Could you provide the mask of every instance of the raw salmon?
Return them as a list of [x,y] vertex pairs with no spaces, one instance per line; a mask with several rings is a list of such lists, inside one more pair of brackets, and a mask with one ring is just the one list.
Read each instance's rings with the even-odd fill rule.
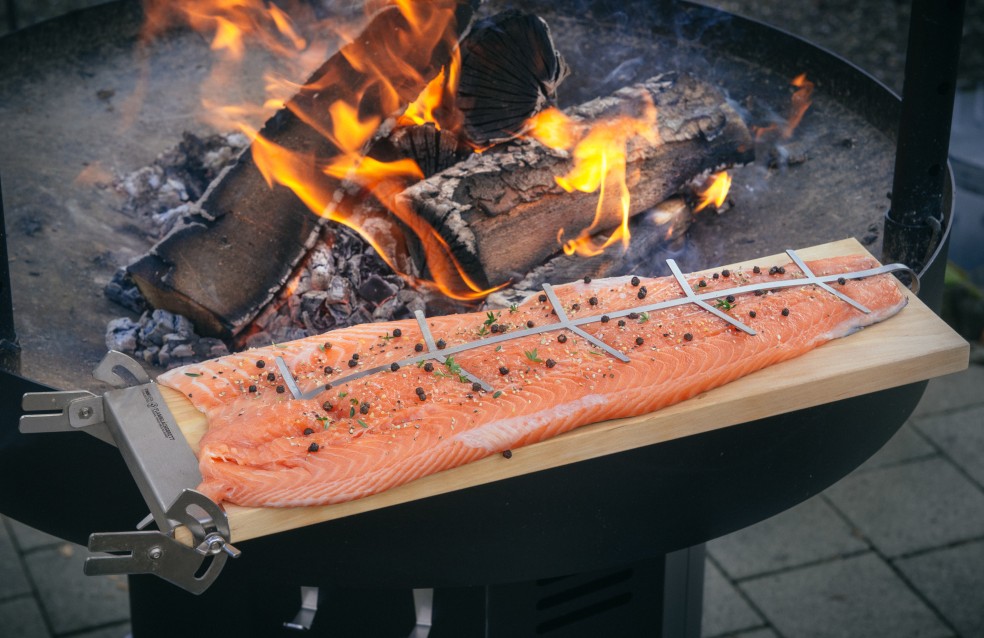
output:
[[[623,277],[565,284],[509,309],[426,319],[437,360],[413,360],[428,354],[427,337],[415,320],[360,325],[285,344],[277,344],[169,371],[157,381],[184,394],[207,416],[208,430],[200,442],[201,491],[216,501],[251,506],[299,506],[334,503],[363,497],[493,454],[543,440],[585,424],[651,412],[686,399],[894,315],[907,301],[892,275],[834,279],[828,285],[871,310],[867,314],[814,283],[780,288],[781,283],[803,276],[795,264],[762,264],[754,269],[697,273],[685,277],[693,293],[703,295],[708,305],[750,329],[748,333],[692,302],[643,313],[638,308],[685,296],[677,279]],[[857,272],[878,266],[870,257],[852,256],[808,262],[816,277]],[[728,289],[771,281],[768,290],[727,295]],[[570,322],[585,321],[578,330],[558,326],[563,314]],[[296,398],[291,391],[291,381],[314,397]],[[359,379],[338,383],[348,375],[373,370]],[[463,351],[455,350],[473,341],[480,345]]]

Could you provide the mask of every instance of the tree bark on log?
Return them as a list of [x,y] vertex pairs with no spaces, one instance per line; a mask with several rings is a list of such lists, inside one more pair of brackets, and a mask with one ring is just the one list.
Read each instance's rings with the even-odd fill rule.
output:
[[[557,233],[561,227],[569,239],[593,223],[599,194],[563,191],[554,178],[567,174],[574,162],[568,153],[553,151],[536,141],[524,140],[478,154],[405,190],[399,199],[440,232],[469,276],[485,288],[518,279],[560,250]],[[665,74],[569,110],[568,116],[588,123],[617,115],[638,115],[649,97],[656,108],[659,139],[655,144],[636,136],[628,142],[626,180],[631,193],[630,215],[641,213],[678,192],[687,182],[705,171],[752,161],[754,144],[746,124],[717,89],[688,75]],[[613,229],[621,220],[620,213],[612,211],[596,230]]]
[[[332,130],[328,106],[340,99],[352,100],[357,88],[372,84],[372,69],[354,66],[351,59],[377,60],[384,56],[397,55],[409,71],[392,86],[403,106],[413,100],[446,62],[458,38],[470,23],[478,0],[444,0],[426,5],[427,10],[452,9],[456,19],[450,21],[440,45],[428,53],[410,38],[398,36],[412,31],[404,15],[394,8],[384,9],[372,19],[358,38],[341,49],[317,70],[291,102],[265,123],[260,135],[281,147],[311,160],[298,167],[312,192],[306,204],[286,186],[268,186],[249,149],[213,182],[185,223],[156,244],[149,253],[126,268],[150,305],[190,317],[200,334],[224,337],[235,335],[271,300],[316,241],[324,219],[311,212],[312,202],[330,202],[340,183],[319,170],[318,161],[337,155],[338,149],[321,131]],[[360,106],[363,114],[391,115],[378,85],[363,97]]]

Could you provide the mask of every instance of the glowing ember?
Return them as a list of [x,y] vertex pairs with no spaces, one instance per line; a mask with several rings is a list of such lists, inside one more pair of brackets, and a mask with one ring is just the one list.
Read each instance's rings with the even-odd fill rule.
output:
[[725,202],[732,183],[732,176],[726,171],[722,171],[711,175],[709,179],[709,185],[699,195],[701,199],[693,212],[697,212],[713,204],[715,209],[719,209]]
[[[556,178],[557,184],[567,191],[600,192],[593,224],[579,232],[578,236],[563,243],[563,251],[569,255],[596,256],[618,241],[626,249],[631,238],[628,225],[631,199],[626,179],[626,158],[628,145],[632,138],[638,136],[653,144],[659,143],[655,105],[647,98],[641,117],[620,116],[592,123],[589,130],[583,123],[572,120],[556,109],[548,109],[532,119],[529,135],[552,149],[568,150],[573,146],[574,165],[566,175]],[[604,241],[593,237],[597,232],[611,226],[615,219],[618,223],[616,229]],[[557,233],[559,242],[566,232],[561,228]]]

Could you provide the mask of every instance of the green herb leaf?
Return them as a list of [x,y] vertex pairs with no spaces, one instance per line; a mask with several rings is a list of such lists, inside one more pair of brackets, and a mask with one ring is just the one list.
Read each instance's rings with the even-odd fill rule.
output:
[[453,356],[448,356],[445,360],[444,364],[452,374],[461,374],[461,366],[454,360]]
[[587,353],[593,355],[598,356],[602,356],[605,354],[604,353],[593,350],[588,350]]
[[501,313],[499,314],[495,313],[491,311],[488,311],[486,321],[485,319],[484,325],[489,326],[496,322]]
[[495,349],[496,352],[498,352],[502,351],[502,346],[500,343]]
[[491,396],[494,398],[498,398],[502,395],[502,391],[500,390],[501,391],[497,391]]
[[351,398],[350,401],[352,405],[357,405],[359,404],[359,400],[356,398]]
[[729,310],[733,308],[733,304],[722,298],[717,300],[715,304],[717,308],[725,310]]
[[380,338],[387,342],[393,338],[391,334],[388,332]]
[[540,358],[538,357],[538,353],[536,348],[532,349],[534,350],[528,351],[524,351],[525,356],[531,361],[538,363],[542,362]]
[[510,313],[514,313],[518,311],[518,304],[514,303],[510,305],[509,310]]
[[368,428],[369,427],[363,420],[359,419],[357,419],[357,423],[362,427],[364,428]]
[[356,408],[352,407],[350,409],[350,418],[353,418],[355,414],[355,409]]
[[199,377],[203,375],[200,373],[196,373],[187,372],[183,373],[187,376],[192,377]]
[[339,398],[345,398],[348,394],[348,393],[344,391],[339,393]]
[[489,334],[489,331],[486,324],[483,324],[478,331],[477,335],[482,336]]
[[644,323],[648,321],[650,317],[648,312],[642,312],[638,321],[640,323]]

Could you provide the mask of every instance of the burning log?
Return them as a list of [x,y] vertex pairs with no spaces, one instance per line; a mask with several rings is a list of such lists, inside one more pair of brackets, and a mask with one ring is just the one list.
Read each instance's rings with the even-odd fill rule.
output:
[[[323,220],[313,213],[328,204],[340,181],[323,173],[317,164],[339,154],[339,148],[321,132],[332,129],[330,106],[355,95],[359,87],[367,88],[358,105],[360,114],[375,113],[383,117],[412,101],[448,60],[459,35],[470,22],[476,2],[447,0],[420,6],[419,11],[454,13],[433,49],[427,50],[412,38],[393,37],[414,31],[407,17],[396,8],[384,9],[371,20],[361,35],[330,58],[287,105],[267,122],[251,149],[213,183],[183,225],[161,240],[148,254],[129,266],[127,271],[151,305],[190,317],[201,334],[220,336],[236,335],[274,296],[318,237]],[[269,186],[269,169],[256,159],[258,150],[308,159],[293,164],[294,176],[307,186],[303,195],[281,185]],[[382,88],[374,65],[361,65],[356,60],[378,61],[386,57],[398,57],[403,73]]]
[[[601,211],[596,193],[562,189],[559,176],[570,176],[577,165],[571,153],[553,150],[534,140],[522,140],[472,157],[405,190],[398,199],[432,225],[451,247],[466,273],[481,286],[489,287],[519,278],[560,250],[558,230],[575,233],[590,226],[594,233],[623,224],[623,214],[613,206]],[[631,192],[631,202],[626,211],[628,216],[643,212],[678,192],[694,176],[717,167],[752,161],[753,142],[745,123],[717,89],[688,75],[667,74],[571,109],[569,119],[585,127],[620,116],[632,117],[655,107],[657,136],[626,135],[625,164],[625,188]],[[620,188],[610,176],[601,187],[613,190]]]

